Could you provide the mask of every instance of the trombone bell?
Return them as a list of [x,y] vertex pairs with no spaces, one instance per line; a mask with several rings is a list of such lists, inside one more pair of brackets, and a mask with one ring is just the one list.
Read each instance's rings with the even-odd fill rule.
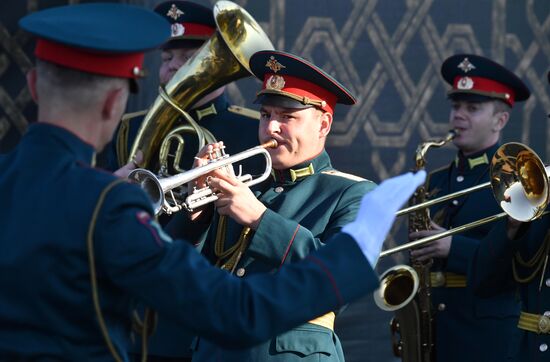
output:
[[550,167],[545,167],[542,161],[534,151],[527,146],[520,143],[510,142],[499,147],[492,159],[490,169],[491,181],[400,210],[395,214],[398,216],[437,204],[484,188],[491,187],[495,198],[504,212],[499,214],[487,217],[464,225],[458,226],[444,232],[413,241],[381,252],[380,257],[384,257],[401,251],[417,247],[438,239],[466,231],[470,229],[499,219],[508,216],[518,221],[527,222],[541,217],[550,201],[549,181]]

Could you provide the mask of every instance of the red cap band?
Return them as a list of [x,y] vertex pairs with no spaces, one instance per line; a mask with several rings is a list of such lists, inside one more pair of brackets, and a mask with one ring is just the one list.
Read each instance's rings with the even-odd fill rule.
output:
[[[264,74],[264,80],[262,89],[268,90],[279,91],[283,93],[289,93],[303,99],[304,101],[309,100],[320,102],[325,102],[324,106],[319,107],[324,111],[333,114],[335,105],[338,97],[325,89],[313,83],[303,79],[287,75],[279,75],[268,73]],[[272,77],[278,77],[283,79],[285,81],[279,83],[275,87],[271,84]]]
[[70,68],[79,70],[90,73],[114,77],[129,78],[137,78],[142,76],[142,67],[144,56],[143,52],[126,53],[92,52],[82,48],[78,48],[64,45],[44,39],[38,39],[35,52],[37,58]]
[[456,76],[453,85],[453,93],[462,91],[466,93],[469,92],[496,98],[500,98],[511,106],[513,106],[515,99],[515,93],[513,89],[500,82],[497,82],[491,79],[487,78],[472,76]]

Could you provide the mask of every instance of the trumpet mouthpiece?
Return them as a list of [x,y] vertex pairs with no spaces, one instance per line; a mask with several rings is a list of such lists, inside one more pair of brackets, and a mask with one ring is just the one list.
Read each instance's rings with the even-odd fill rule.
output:
[[278,142],[274,139],[271,139],[271,140],[262,144],[261,147],[266,148],[276,148],[278,146]]

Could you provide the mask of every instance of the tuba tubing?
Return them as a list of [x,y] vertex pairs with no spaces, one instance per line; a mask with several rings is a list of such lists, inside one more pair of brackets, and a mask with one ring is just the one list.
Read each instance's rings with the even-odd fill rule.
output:
[[[129,155],[129,163],[140,149],[145,156],[139,166],[148,169],[155,167],[154,160],[158,153],[163,140],[175,125],[183,110],[187,110],[201,97],[230,82],[251,75],[249,67],[249,59],[257,51],[274,48],[271,42],[259,25],[245,9],[230,1],[218,1],[214,7],[213,12],[217,28],[216,32],[176,73],[160,92],[144,119],[139,129]],[[205,138],[195,122],[190,122],[192,127],[196,129],[200,148],[205,144]]]

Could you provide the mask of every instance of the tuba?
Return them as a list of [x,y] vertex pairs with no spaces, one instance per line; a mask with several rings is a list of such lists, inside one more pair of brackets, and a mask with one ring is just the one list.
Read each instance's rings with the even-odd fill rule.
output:
[[259,25],[245,9],[230,1],[218,1],[214,6],[213,12],[217,28],[215,33],[176,73],[164,88],[159,86],[159,95],[146,115],[139,129],[129,155],[129,163],[140,149],[144,153],[143,161],[137,166],[151,170],[160,166],[159,174],[167,176],[166,156],[168,152],[165,140],[168,136],[168,143],[173,139],[181,143],[181,139],[174,135],[174,127],[181,116],[189,123],[184,126],[184,131],[193,131],[197,135],[200,149],[207,142],[213,142],[210,136],[186,111],[201,97],[230,82],[251,75],[249,67],[249,58],[257,51],[274,48],[271,42]]
[[[411,260],[411,266],[405,265],[398,265],[391,268],[381,275],[381,287],[374,295],[375,303],[383,310],[396,312],[390,323],[393,352],[405,362],[435,362],[433,311],[432,312],[430,269],[434,260],[423,261]],[[456,135],[456,131],[451,130],[444,139],[436,141],[426,141],[418,146],[415,156],[415,172],[424,169],[426,164],[425,155],[430,147],[440,147],[451,141]],[[426,230],[430,228],[430,220],[429,209],[426,207],[409,214],[409,233],[420,230]],[[409,205],[425,204],[427,197],[425,186],[420,186],[410,200]]]

